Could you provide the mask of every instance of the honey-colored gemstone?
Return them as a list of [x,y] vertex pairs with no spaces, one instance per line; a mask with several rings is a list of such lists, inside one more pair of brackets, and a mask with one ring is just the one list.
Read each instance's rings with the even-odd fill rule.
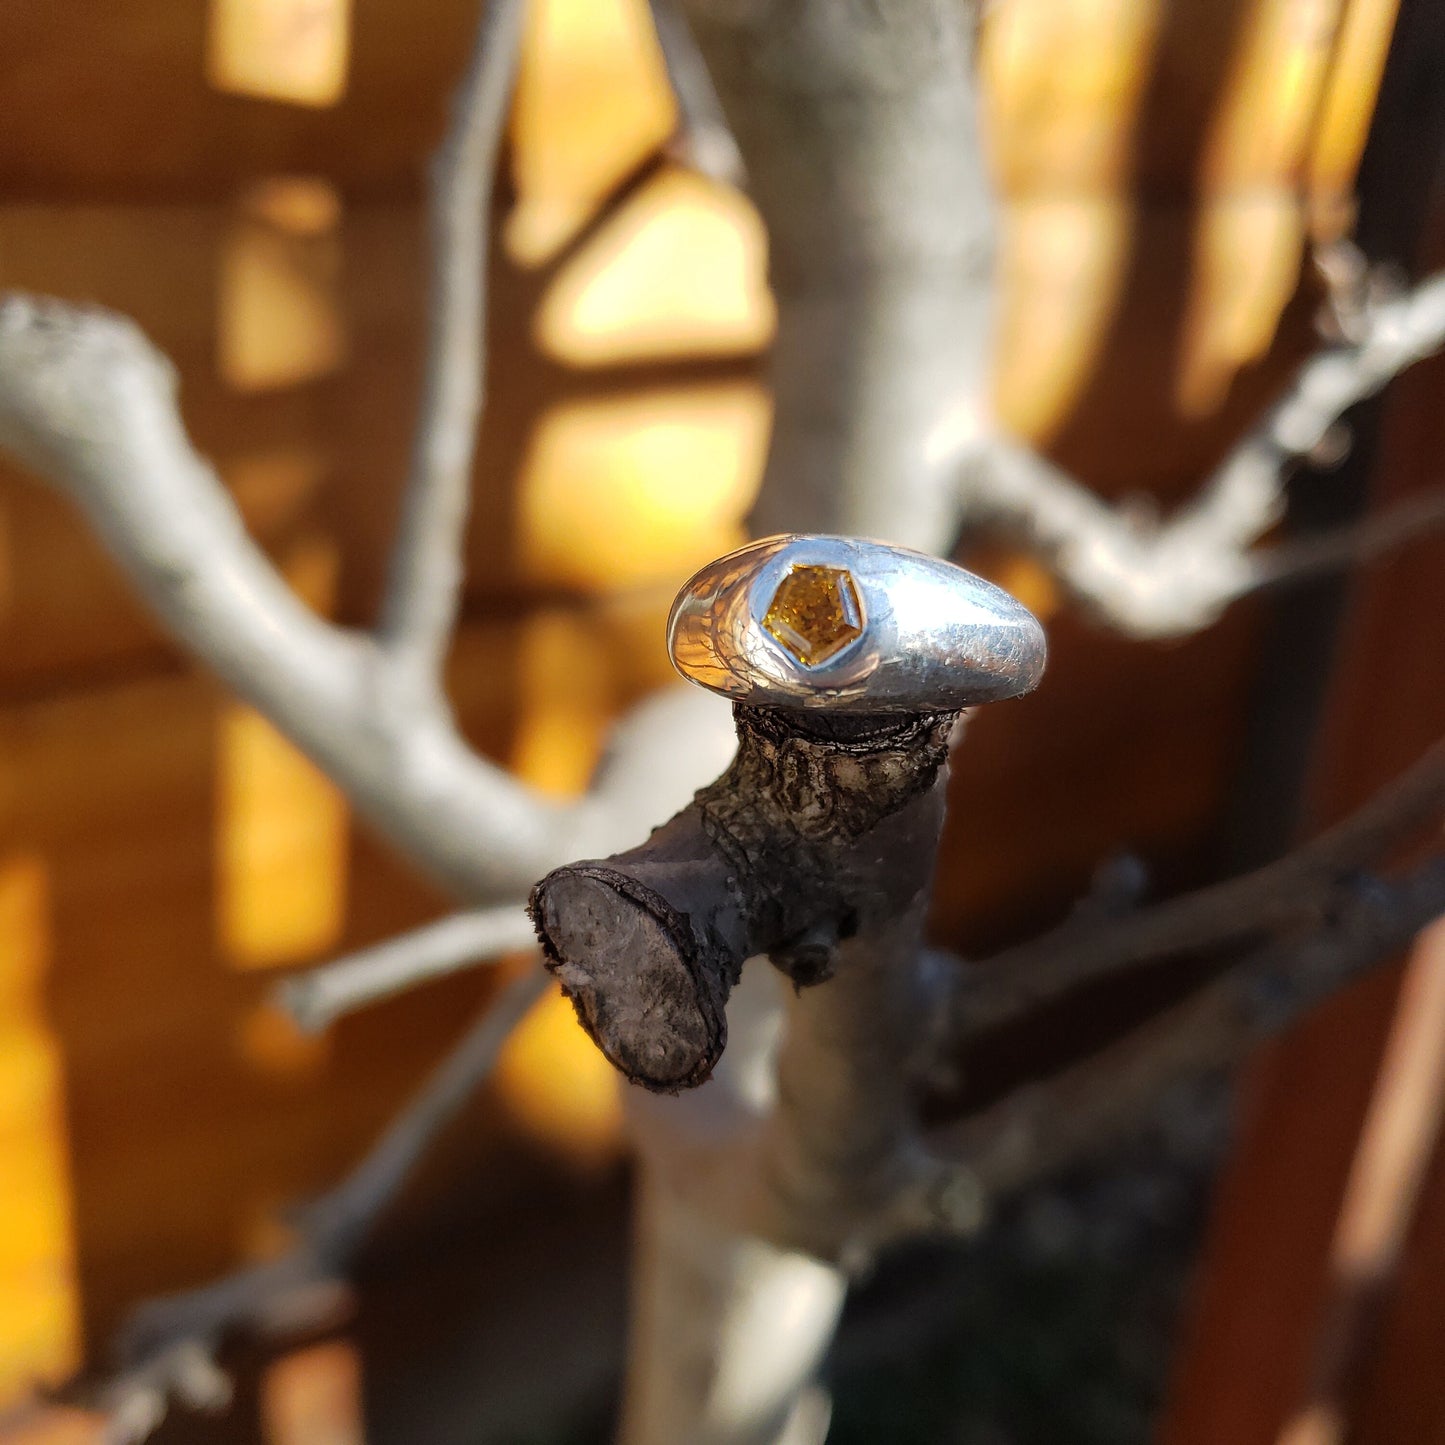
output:
[[779,585],[762,620],[767,631],[804,666],[819,666],[862,635],[864,619],[862,607],[852,577],[846,570],[820,565],[795,565]]

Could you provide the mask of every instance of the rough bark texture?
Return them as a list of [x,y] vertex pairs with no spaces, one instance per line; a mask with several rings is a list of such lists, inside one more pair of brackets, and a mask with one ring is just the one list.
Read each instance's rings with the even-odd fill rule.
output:
[[944,808],[940,776],[956,714],[847,718],[736,705],[739,751],[730,768],[642,846],[606,860],[580,862],[549,873],[533,891],[531,909],[547,960],[598,1046],[631,1081],[665,1093],[695,1086],[708,1078],[726,1042],[725,1003],[747,957],[766,953],[800,988],[827,979],[840,941],[876,932],[911,908],[928,885]]

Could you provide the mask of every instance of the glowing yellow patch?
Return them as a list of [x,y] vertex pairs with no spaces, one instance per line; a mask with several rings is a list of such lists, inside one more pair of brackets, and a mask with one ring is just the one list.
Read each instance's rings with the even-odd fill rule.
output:
[[762,621],[768,632],[805,666],[815,666],[825,662],[862,635],[863,613],[853,580],[846,570],[818,565],[796,565],[781,582]]

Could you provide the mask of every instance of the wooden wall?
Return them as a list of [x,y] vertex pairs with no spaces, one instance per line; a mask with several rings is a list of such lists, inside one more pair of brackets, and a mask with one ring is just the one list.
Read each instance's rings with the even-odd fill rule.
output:
[[[320,1186],[356,1155],[493,984],[465,978],[359,1016],[322,1041],[299,1038],[264,1003],[274,974],[435,914],[444,901],[351,824],[344,801],[262,721],[224,696],[156,630],[75,517],[33,480],[0,463],[0,1403],[95,1354],[127,1304],[276,1247],[276,1207]],[[124,0],[86,7],[14,0],[0,10],[0,283],[100,302],[132,314],[177,363],[186,421],[270,553],[315,606],[360,623],[374,611],[415,398],[422,291],[420,177],[474,20],[459,0]],[[660,621],[678,579],[737,539],[767,438],[760,360],[771,326],[762,231],[741,197],[680,172],[657,156],[674,119],[640,0],[535,0],[496,230],[492,377],[469,550],[468,611],[451,670],[458,709],[477,744],[546,789],[581,788],[612,717],[665,678]],[[1395,12],[1390,0],[1007,0],[989,10],[982,61],[1005,221],[996,397],[1004,420],[1105,493],[1185,497],[1309,344],[1312,282],[1301,278],[1307,241],[1340,233]],[[1050,620],[1053,663],[1035,700],[979,718],[961,760],[935,919],[938,935],[963,944],[1054,917],[1102,855],[1130,846],[1169,882],[1203,870],[1244,745],[1258,617],[1246,606],[1189,643],[1144,647],[1109,638],[1060,608],[1047,579],[1021,558],[979,557]],[[1250,1360],[1219,1356],[1243,1304],[1222,1263],[1207,1277],[1174,1414],[1188,1422],[1253,1380],[1276,1392],[1275,1414],[1180,1439],[1271,1440],[1309,1383],[1296,1365],[1324,1309],[1297,1281],[1321,1278],[1352,1149],[1394,1005],[1385,976],[1333,1008],[1358,1057],[1347,1079],[1300,1044],[1263,1075],[1331,1135],[1281,1152],[1288,1119],[1258,1114],[1223,1200],[1215,1256],[1258,1262],[1262,1213],[1315,1221],[1285,1290],[1300,1318],[1252,1337]],[[1384,666],[1399,609],[1433,606],[1431,563],[1415,560],[1362,599],[1335,709],[1340,807],[1440,732],[1445,681],[1411,657]],[[611,1083],[561,1008],[533,1017],[474,1123],[479,1157],[525,1140],[577,1165],[607,1159],[617,1143]],[[1419,1355],[1438,1226],[1421,1232],[1372,1385],[1376,1421],[1407,1408],[1389,1381]],[[1436,444],[1438,367],[1413,378],[1397,405],[1387,475],[1423,485]]]

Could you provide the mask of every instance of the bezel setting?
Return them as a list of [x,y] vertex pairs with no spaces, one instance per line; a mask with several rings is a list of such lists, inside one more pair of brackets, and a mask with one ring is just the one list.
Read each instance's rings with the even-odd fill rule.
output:
[[[936,712],[1019,695],[1038,685],[1047,655],[1044,634],[1035,617],[1006,591],[953,564],[912,550],[855,538],[797,534],[763,539],[703,567],[680,591],[668,621],[668,642],[673,664],[683,677],[710,690],[753,705],[835,709],[858,712]],[[800,659],[763,624],[783,582],[796,569],[808,566],[848,574],[862,615],[859,635],[813,664]]]

